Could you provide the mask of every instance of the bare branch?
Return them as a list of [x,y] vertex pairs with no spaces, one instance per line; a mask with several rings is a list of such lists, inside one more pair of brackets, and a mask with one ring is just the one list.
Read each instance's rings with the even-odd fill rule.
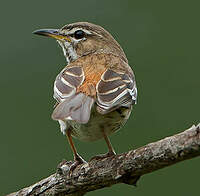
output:
[[66,195],[71,196],[81,196],[90,191],[110,186],[117,183],[124,183],[132,185],[135,185],[140,176],[171,165],[184,160],[199,156],[200,154],[200,125],[194,126],[183,132],[178,134],[147,145],[137,149],[118,155],[100,160],[93,160],[86,164],[78,166],[73,172],[71,178],[68,173],[69,167],[72,163],[64,161],[58,168],[56,173],[38,182],[31,186],[14,193],[9,194],[8,196],[22,196],[45,195],[51,195],[62,196]]

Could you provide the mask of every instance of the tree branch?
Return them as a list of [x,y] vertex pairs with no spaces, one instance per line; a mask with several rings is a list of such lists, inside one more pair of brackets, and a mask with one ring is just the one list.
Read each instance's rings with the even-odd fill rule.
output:
[[8,196],[22,196],[45,195],[51,195],[62,196],[66,195],[71,196],[81,196],[90,191],[110,186],[117,183],[124,183],[132,185],[135,185],[139,178],[143,175],[187,159],[199,156],[200,154],[200,124],[196,126],[194,126],[183,132],[178,134],[147,145],[137,149],[129,151],[129,152],[117,155],[114,157],[105,158],[101,160],[92,160],[87,164],[81,165],[76,168],[71,176],[68,175],[69,168],[72,162],[62,162],[58,168],[56,173],[32,185],[17,192],[9,194]]

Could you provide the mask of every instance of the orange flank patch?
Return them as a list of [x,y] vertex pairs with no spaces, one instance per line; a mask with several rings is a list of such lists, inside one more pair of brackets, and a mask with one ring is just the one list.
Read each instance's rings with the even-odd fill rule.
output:
[[96,97],[96,86],[99,81],[100,81],[101,77],[101,75],[105,72],[106,68],[101,66],[100,67],[94,66],[96,67],[90,66],[91,67],[87,66],[88,67],[83,67],[84,73],[85,75],[85,79],[82,85],[77,88],[77,92],[81,92],[84,93],[89,96]]

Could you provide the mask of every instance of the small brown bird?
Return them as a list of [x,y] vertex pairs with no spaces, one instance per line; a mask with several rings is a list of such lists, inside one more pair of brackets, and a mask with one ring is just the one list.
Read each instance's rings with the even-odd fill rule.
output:
[[59,29],[42,29],[34,31],[35,34],[51,37],[56,39],[62,48],[67,61],[67,65],[58,75],[54,84],[54,97],[57,102],[51,118],[59,122],[62,133],[67,135],[70,144],[74,155],[74,163],[71,169],[84,162],[85,162],[77,152],[72,140],[72,136],[84,141],[95,141],[104,138],[108,146],[109,152],[103,155],[97,155],[96,158],[101,158],[115,155],[115,152],[109,140],[108,135],[120,129],[125,123],[129,117],[133,105],[136,104],[137,92],[135,78],[132,70],[128,64],[128,61],[123,50],[115,39],[105,29],[100,26],[86,22],[76,22],[78,23],[69,24]]

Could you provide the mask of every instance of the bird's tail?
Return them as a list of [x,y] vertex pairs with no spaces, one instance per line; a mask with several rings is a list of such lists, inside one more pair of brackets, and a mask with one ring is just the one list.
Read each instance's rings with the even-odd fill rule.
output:
[[94,99],[93,98],[82,93],[79,93],[66,99],[57,105],[57,106],[53,112],[52,117],[55,120],[73,120],[79,122],[77,123],[85,124],[89,121],[90,117],[91,109],[94,103]]

